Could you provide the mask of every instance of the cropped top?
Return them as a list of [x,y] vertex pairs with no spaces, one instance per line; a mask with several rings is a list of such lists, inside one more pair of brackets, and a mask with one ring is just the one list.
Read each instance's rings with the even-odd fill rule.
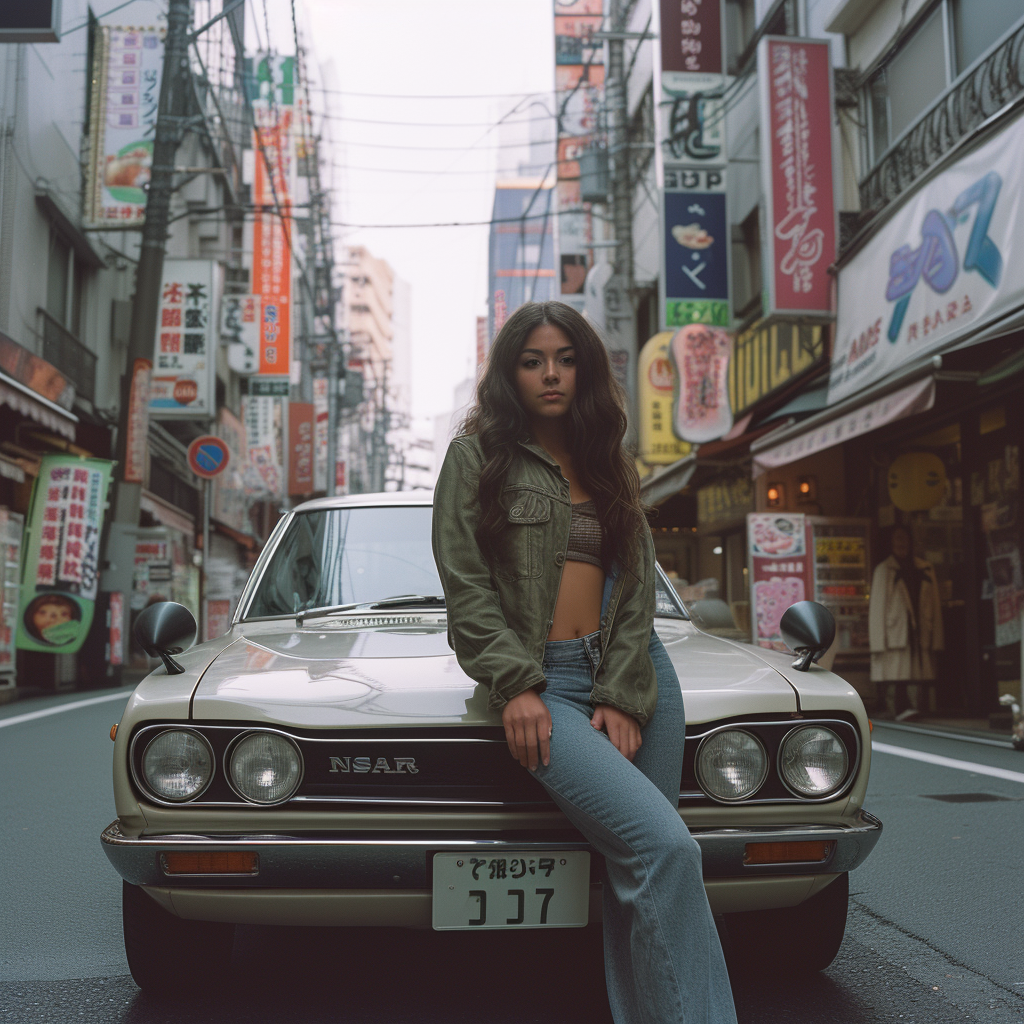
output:
[[566,560],[582,561],[602,567],[601,557],[602,530],[594,501],[591,499],[586,501],[572,504],[572,508],[568,544],[565,556]]

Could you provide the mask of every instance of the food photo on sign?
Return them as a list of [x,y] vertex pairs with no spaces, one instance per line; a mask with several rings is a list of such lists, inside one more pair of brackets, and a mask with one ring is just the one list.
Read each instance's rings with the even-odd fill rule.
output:
[[724,192],[666,192],[664,196],[665,212],[665,279],[666,325],[682,326],[688,323],[706,323],[724,327],[729,323],[729,292],[728,263],[729,233],[726,214],[726,197]]

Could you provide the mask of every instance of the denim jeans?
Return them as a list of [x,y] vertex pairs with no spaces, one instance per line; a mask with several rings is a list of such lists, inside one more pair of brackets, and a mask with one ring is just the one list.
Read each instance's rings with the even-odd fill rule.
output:
[[652,632],[649,650],[657,671],[658,701],[654,715],[642,731],[642,744],[632,764],[616,749],[605,733],[592,728],[589,698],[599,657],[600,633],[546,644],[543,665],[548,687],[541,696],[552,716],[550,766],[538,765],[536,776],[568,818],[605,860],[603,900],[605,971],[611,1010],[617,1024],[735,1024],[736,1018],[726,965],[702,881],[700,849],[677,812],[686,721],[678,678],[660,639]]

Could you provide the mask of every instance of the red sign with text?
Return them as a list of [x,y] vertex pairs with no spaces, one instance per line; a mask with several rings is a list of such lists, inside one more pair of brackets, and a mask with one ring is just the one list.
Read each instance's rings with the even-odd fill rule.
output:
[[832,84],[828,42],[793,38],[767,37],[758,45],[758,73],[761,92],[761,138],[768,141],[768,150],[762,163],[767,210],[767,240],[769,297],[769,313],[829,314],[831,307],[831,280],[827,270],[836,259],[836,216],[833,185]]
[[660,0],[662,71],[722,74],[722,19],[721,0]]
[[289,430],[288,489],[289,495],[304,496],[311,494],[314,489],[313,467],[314,419],[314,407],[312,403],[290,402],[288,406]]

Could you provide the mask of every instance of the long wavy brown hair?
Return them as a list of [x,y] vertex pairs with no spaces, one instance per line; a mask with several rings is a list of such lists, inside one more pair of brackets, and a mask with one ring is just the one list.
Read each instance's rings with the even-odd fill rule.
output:
[[498,498],[513,461],[523,455],[518,443],[530,439],[529,420],[519,400],[516,381],[517,363],[531,333],[539,326],[551,325],[562,330],[574,347],[576,371],[576,395],[570,409],[569,439],[573,468],[595,503],[603,534],[601,561],[608,572],[614,561],[633,567],[638,559],[641,530],[647,526],[639,490],[639,478],[634,462],[622,445],[627,425],[624,392],[613,375],[605,346],[592,325],[570,305],[555,301],[526,303],[518,308],[503,325],[490,348],[486,368],[477,385],[476,402],[462,422],[459,433],[478,435],[486,461],[480,474],[479,489],[481,516],[476,536],[484,551],[492,551],[498,535],[509,525]]

